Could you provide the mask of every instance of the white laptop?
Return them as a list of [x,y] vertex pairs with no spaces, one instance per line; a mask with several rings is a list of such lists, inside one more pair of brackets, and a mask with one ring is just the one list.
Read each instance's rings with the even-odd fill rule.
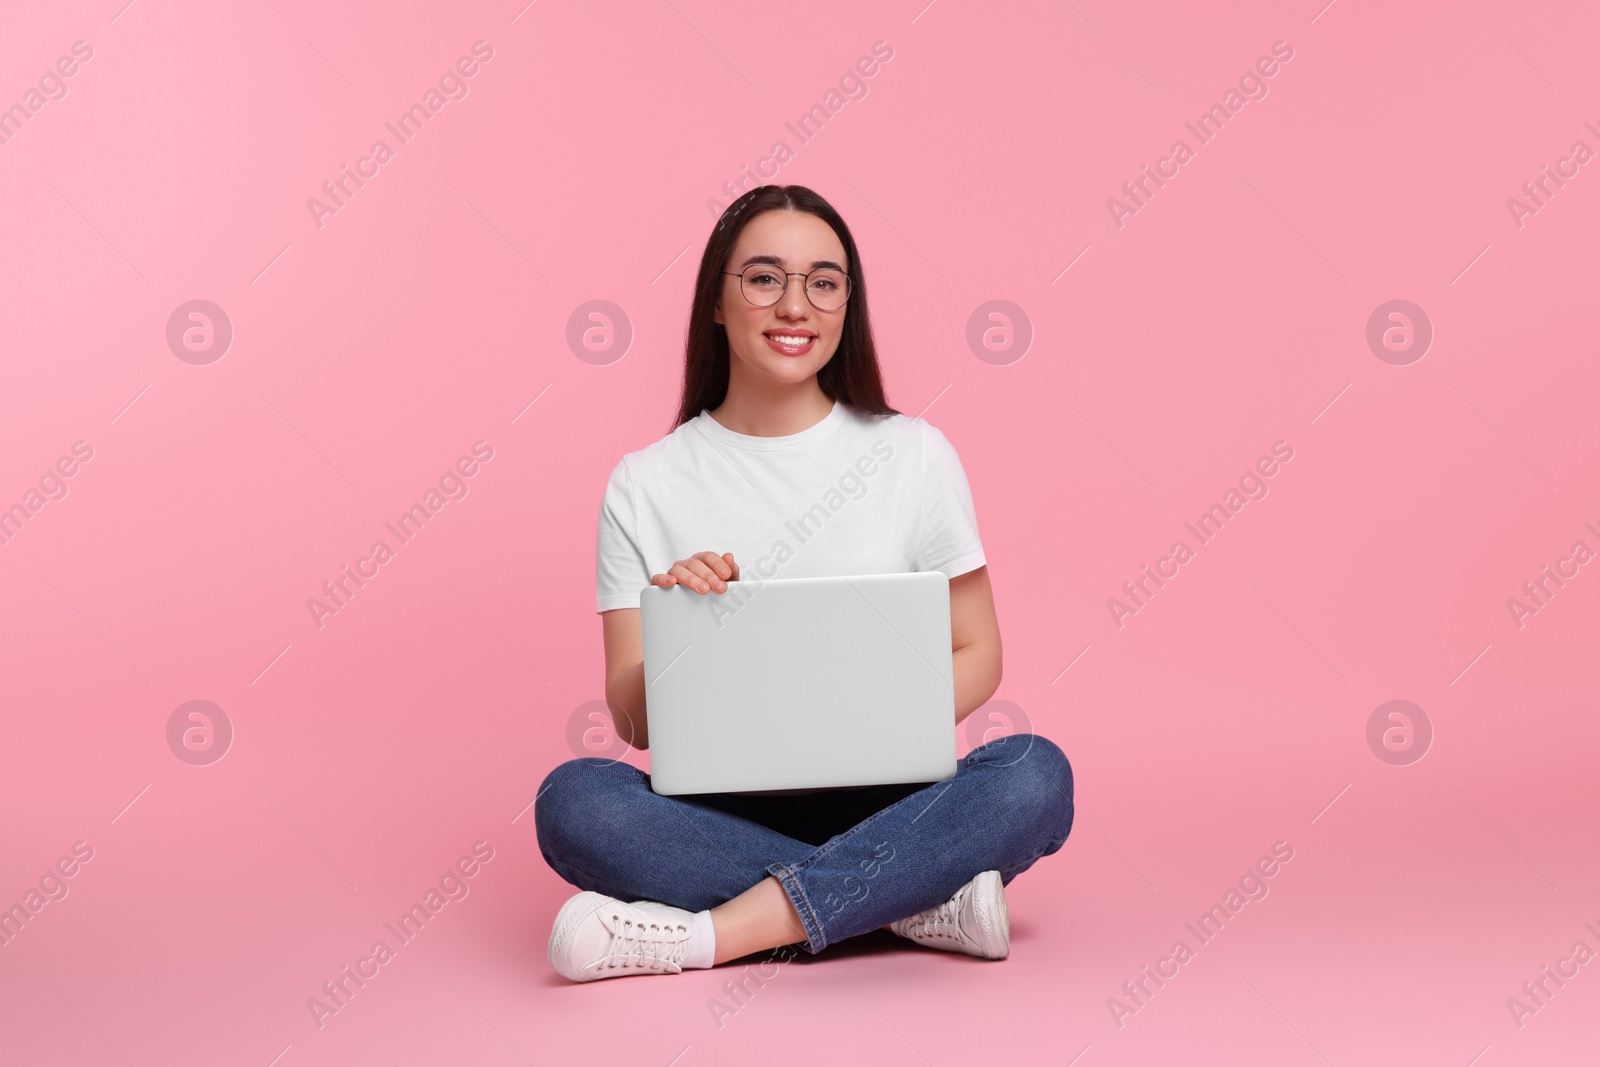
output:
[[640,601],[652,788],[660,795],[757,791],[940,781],[955,776],[957,766],[948,578],[940,571],[730,582],[726,593],[699,594],[682,586],[644,588]]

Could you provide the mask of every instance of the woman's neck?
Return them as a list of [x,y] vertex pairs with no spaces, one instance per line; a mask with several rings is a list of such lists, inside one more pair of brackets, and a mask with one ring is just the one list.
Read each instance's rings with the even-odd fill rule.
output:
[[770,389],[738,388],[736,383],[731,383],[725,400],[710,412],[711,418],[733,432],[756,437],[782,437],[799,433],[823,420],[833,408],[835,401],[823,393],[814,376],[805,382],[792,385],[775,385]]

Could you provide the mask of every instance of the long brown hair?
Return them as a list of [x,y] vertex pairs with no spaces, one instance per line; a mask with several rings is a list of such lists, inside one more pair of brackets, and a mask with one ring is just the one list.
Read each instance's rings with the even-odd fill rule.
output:
[[787,210],[812,214],[828,224],[839,238],[848,259],[851,289],[840,343],[832,358],[816,375],[823,394],[866,414],[899,414],[885,399],[869,316],[865,273],[851,232],[837,211],[815,191],[801,185],[766,185],[749,190],[725,209],[708,241],[701,260],[685,342],[685,359],[680,405],[672,430],[724,401],[730,380],[730,351],[725,327],[713,319],[723,280],[722,272],[743,228],[758,214],[773,210]]

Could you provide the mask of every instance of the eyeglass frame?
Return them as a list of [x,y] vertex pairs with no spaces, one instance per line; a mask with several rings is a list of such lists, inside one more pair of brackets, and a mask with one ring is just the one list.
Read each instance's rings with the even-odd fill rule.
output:
[[[803,288],[807,300],[814,309],[825,313],[844,310],[853,291],[853,280],[849,274],[832,267],[819,267],[810,272],[784,272],[785,286],[778,298],[769,304],[761,305],[751,300],[743,288],[743,272],[719,272],[723,275],[740,278],[740,293],[752,307],[772,307],[782,302],[788,288],[787,277],[798,276],[809,279],[810,275],[825,270],[831,270],[845,277],[846,293],[844,302],[837,308],[825,309],[818,307],[812,299],[807,288]],[[770,268],[770,264],[751,264],[746,269],[756,266],[762,266]]]

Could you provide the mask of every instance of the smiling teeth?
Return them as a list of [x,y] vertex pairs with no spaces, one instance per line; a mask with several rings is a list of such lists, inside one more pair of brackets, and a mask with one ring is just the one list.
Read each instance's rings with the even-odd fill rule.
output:
[[779,335],[769,335],[774,340],[779,343],[793,347],[799,347],[813,339],[806,337],[798,337]]

